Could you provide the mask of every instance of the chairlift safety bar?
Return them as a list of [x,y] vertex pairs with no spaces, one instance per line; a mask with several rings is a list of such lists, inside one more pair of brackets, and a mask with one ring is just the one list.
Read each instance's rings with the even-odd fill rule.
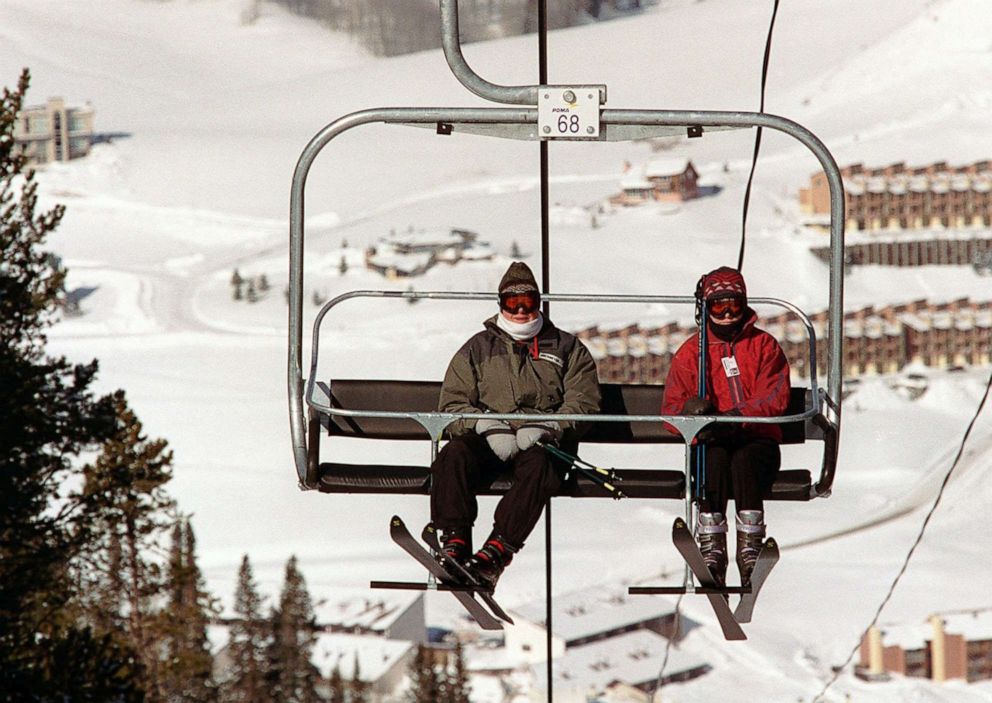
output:
[[[331,407],[330,400],[317,385],[320,328],[325,316],[338,304],[357,298],[373,298],[455,300],[498,300],[497,294],[477,292],[432,292],[363,290],[349,292],[336,297],[324,304],[315,319],[313,329],[310,371],[306,386],[306,403],[312,410],[329,415],[352,417],[406,418],[419,422],[436,442],[440,440],[443,429],[453,421],[482,417],[483,413],[463,413],[357,410]],[[761,424],[774,424],[807,420],[821,413],[821,402],[816,373],[816,339],[814,327],[804,312],[792,304],[778,299],[751,297],[748,303],[776,305],[787,309],[796,315],[806,328],[809,345],[811,406],[804,413],[772,417],[653,415],[564,414],[484,413],[485,418],[512,420],[557,420],[577,422],[668,422],[678,427],[688,443],[704,425],[714,422]],[[692,296],[655,296],[580,294],[547,294],[542,297],[551,302],[681,304],[694,304],[695,300]],[[333,373],[331,379],[333,392]]]

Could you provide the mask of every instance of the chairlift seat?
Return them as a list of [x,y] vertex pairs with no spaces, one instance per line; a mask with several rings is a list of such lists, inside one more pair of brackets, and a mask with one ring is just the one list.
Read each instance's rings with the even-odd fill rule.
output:
[[[338,493],[429,494],[429,466],[312,462],[314,484],[321,492]],[[338,379],[325,386],[332,407],[360,411],[436,412],[441,383],[434,381],[374,380]],[[325,428],[330,436],[387,440],[431,440],[423,425],[410,418],[366,417],[318,414],[311,410],[311,452],[315,454],[318,444],[316,433]],[[582,439],[582,443],[628,444],[683,444],[682,438],[656,422],[594,422]],[[621,489],[628,497],[683,499],[685,494],[685,469],[615,468],[622,479]],[[613,415],[657,415],[660,409],[664,389],[662,385],[601,383],[603,413]],[[811,473],[804,469],[782,469],[764,498],[803,501],[810,499]],[[558,495],[572,497],[611,497],[610,493],[585,476],[573,473],[572,479],[564,484]],[[821,439],[817,426],[807,421],[781,424],[784,444],[800,444],[808,438]],[[807,408],[809,388],[792,387],[787,414],[800,414]],[[501,495],[509,486],[509,476],[501,476],[479,490],[480,495]]]

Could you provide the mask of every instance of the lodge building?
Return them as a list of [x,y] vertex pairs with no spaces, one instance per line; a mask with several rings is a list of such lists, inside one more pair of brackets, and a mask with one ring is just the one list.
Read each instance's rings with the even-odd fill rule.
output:
[[[992,160],[982,160],[969,165],[953,167],[942,161],[925,166],[909,168],[902,162],[879,168],[865,168],[860,162],[841,169],[845,192],[846,231],[914,230],[934,228],[992,227]],[[808,225],[825,226],[829,211],[829,190],[825,173],[819,172],[810,177],[810,187],[799,189],[800,209],[809,216]]]
[[621,183],[621,192],[611,197],[610,202],[616,205],[629,206],[658,201],[676,203],[699,197],[698,173],[689,159],[668,158],[670,159],[656,159],[646,164],[641,170],[634,172],[629,169]]
[[[921,300],[875,308],[871,306],[845,313],[843,373],[845,378],[895,373],[912,364],[939,369],[992,364],[992,301],[976,302],[962,298],[940,303]],[[600,382],[663,384],[673,357],[680,345],[696,331],[694,327],[683,327],[673,322],[665,325],[645,327],[635,324],[611,327],[593,326],[576,332],[596,359]],[[758,326],[770,333],[779,341],[789,361],[792,373],[797,378],[809,378],[809,344],[805,327],[788,312],[759,319]],[[822,378],[826,373],[827,353],[826,331],[828,315],[825,311],[809,316],[816,335],[817,375]]]
[[871,681],[887,680],[892,673],[908,677],[927,678],[940,682],[955,679],[971,682],[992,679],[992,609],[931,615],[926,624],[872,627],[863,638],[860,649],[860,663],[855,672],[861,678]]
[[13,137],[30,164],[38,165],[59,161],[67,161],[87,155],[93,143],[93,125],[94,111],[88,103],[83,106],[68,106],[61,97],[51,98],[43,105],[26,106],[16,118]]

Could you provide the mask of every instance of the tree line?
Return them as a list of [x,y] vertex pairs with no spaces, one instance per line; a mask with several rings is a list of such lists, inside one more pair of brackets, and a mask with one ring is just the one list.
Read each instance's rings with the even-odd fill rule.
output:
[[[279,600],[266,612],[253,580],[248,555],[243,556],[235,594],[235,618],[224,622],[197,566],[195,530],[169,493],[173,456],[166,440],[149,438],[122,390],[98,396],[91,387],[98,374],[98,361],[76,364],[46,351],[47,330],[58,320],[66,299],[65,270],[59,258],[45,249],[46,237],[57,228],[66,210],[60,205],[39,213],[37,183],[12,135],[31,78],[25,68],[14,89],[4,88],[0,100],[0,635],[0,701],[291,703],[361,703],[370,699],[369,685],[361,680],[357,659],[352,681],[344,681],[337,669],[324,681],[311,659],[318,631],[311,598],[295,557],[289,559]],[[425,669],[423,653],[411,663],[411,701],[462,702],[464,665],[460,660],[450,675],[432,663]],[[207,633],[212,624],[227,624],[229,636],[223,662],[216,662]],[[444,691],[444,698],[422,698],[418,681],[429,691]]]

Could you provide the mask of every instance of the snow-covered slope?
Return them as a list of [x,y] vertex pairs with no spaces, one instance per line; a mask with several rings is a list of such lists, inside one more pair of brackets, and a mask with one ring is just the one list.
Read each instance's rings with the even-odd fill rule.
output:
[[[94,104],[98,132],[119,134],[81,161],[50,166],[40,176],[43,200],[66,203],[69,212],[51,244],[70,267],[69,286],[88,290],[83,315],[55,328],[52,346],[76,359],[100,358],[102,389],[124,386],[151,436],[166,436],[176,453],[174,492],[193,519],[209,584],[221,598],[230,598],[240,556],[248,552],[265,591],[276,593],[287,556],[295,552],[314,592],[331,585],[362,587],[371,578],[418,578],[419,568],[388,543],[385,520],[397,512],[414,525],[428,517],[423,499],[326,496],[297,491],[286,422],[284,300],[289,179],[301,148],[324,124],[353,110],[386,105],[480,105],[450,75],[439,51],[373,60],[350,41],[267,5],[254,25],[242,25],[242,0],[93,0],[6,0],[0,4],[0,77],[10,85],[25,64],[33,71],[32,103],[53,95]],[[671,700],[704,701],[738,692],[749,700],[809,700],[853,647],[898,570],[981,395],[988,368],[959,374],[931,373],[926,395],[910,402],[879,380],[864,382],[847,403],[837,487],[830,500],[768,506],[771,530],[786,550],[763,595],[746,645],[721,642],[705,602],[687,599],[682,607],[703,624],[681,645],[714,664],[713,673],[664,691]],[[992,156],[989,134],[992,17],[985,0],[795,0],[781,7],[773,48],[767,109],[802,122],[825,141],[839,162],[967,163]],[[362,288],[407,287],[362,270],[363,248],[393,228],[459,226],[476,230],[502,254],[495,262],[436,268],[413,283],[419,290],[493,289],[515,240],[539,266],[537,148],[531,144],[372,126],[340,137],[317,161],[308,188],[307,296]],[[644,144],[552,144],[552,283],[557,292],[688,293],[700,271],[736,260],[741,204],[754,135],[741,131],[680,143],[667,154],[687,156],[724,190],[673,210],[645,207],[605,216],[597,229],[568,214],[616,192],[624,160],[637,165],[657,155]],[[760,61],[771,7],[748,0],[663,3],[636,17],[557,32],[550,37],[550,80],[608,84],[611,107],[757,109]],[[937,610],[989,605],[988,468],[992,423],[986,415],[883,621],[918,621]],[[356,303],[329,316],[322,339],[321,375],[439,378],[452,352],[490,310],[482,305]],[[681,505],[640,501],[560,501],[554,506],[556,590],[678,573],[679,563],[665,535]],[[787,139],[766,132],[751,205],[746,269],[752,294],[787,298],[813,312],[826,304],[826,270],[806,249],[817,237],[799,230],[795,197],[817,164]],[[891,270],[865,267],[846,278],[850,307],[920,298],[989,297],[988,282],[964,267]],[[533,36],[465,46],[466,58],[479,73],[500,84],[531,83],[538,70]],[[885,701],[991,699],[990,685],[939,687],[916,681],[868,686],[845,674],[832,695]],[[500,585],[500,598],[511,606],[543,591],[543,533],[539,528]],[[554,317],[565,326],[680,318],[686,311],[663,307],[559,306]],[[677,464],[678,453],[589,447],[589,460],[611,464]],[[235,266],[247,277],[265,273],[273,288],[256,304],[231,301],[228,281]],[[425,448],[341,444],[342,458],[426,460]],[[785,465],[816,467],[815,448],[789,447]],[[431,599],[430,619],[440,622],[456,613],[448,599]]]

